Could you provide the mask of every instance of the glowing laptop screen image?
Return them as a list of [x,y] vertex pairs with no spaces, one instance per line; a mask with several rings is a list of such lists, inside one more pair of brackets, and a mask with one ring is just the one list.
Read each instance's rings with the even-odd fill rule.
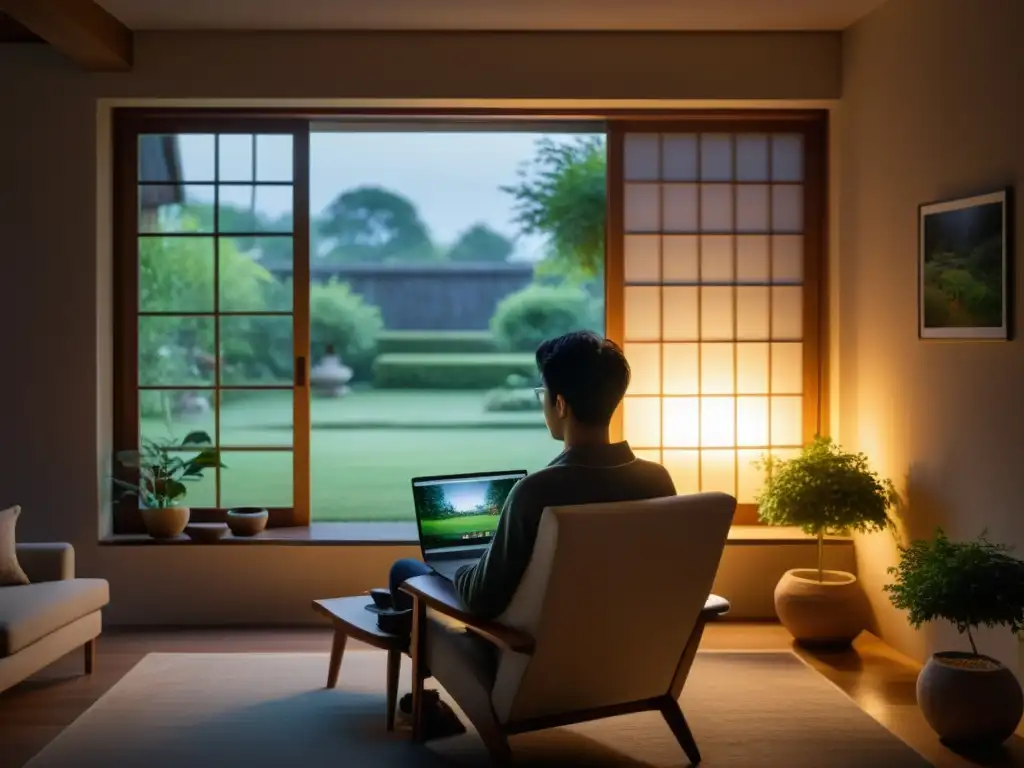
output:
[[527,474],[524,470],[511,472],[459,477],[420,478],[413,481],[414,500],[424,556],[434,551],[486,546],[493,537],[505,501],[515,484]]

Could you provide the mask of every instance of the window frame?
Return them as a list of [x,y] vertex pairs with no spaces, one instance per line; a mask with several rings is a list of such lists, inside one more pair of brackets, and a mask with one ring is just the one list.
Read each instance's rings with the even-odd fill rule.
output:
[[[138,198],[138,135],[148,133],[291,133],[293,137],[293,307],[295,362],[293,438],[293,508],[270,508],[269,527],[304,527],[311,523],[309,438],[310,420],[309,361],[309,295],[299,287],[310,284],[309,139],[315,120],[369,118],[431,122],[592,121],[604,122],[608,150],[605,276],[605,325],[607,337],[622,344],[624,315],[623,136],[628,132],[791,132],[804,134],[805,145],[804,376],[804,439],[828,432],[828,183],[827,150],[828,113],[823,110],[767,110],[521,109],[479,107],[448,109],[431,108],[265,109],[235,108],[118,108],[113,111],[113,342],[113,434],[115,451],[138,447]],[[132,534],[145,532],[136,500],[128,497],[112,504],[113,534]],[[193,522],[223,522],[227,510],[192,507]],[[758,524],[755,505],[741,504],[733,524]],[[621,440],[623,430],[621,406],[612,421],[612,437]],[[132,480],[131,471],[115,466],[115,477]]]

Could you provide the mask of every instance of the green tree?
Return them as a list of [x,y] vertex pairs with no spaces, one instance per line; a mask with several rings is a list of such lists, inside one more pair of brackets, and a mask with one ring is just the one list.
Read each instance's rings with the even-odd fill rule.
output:
[[455,511],[442,487],[438,485],[426,485],[418,488],[422,512],[426,519],[441,519],[452,516]]
[[435,259],[437,255],[428,230],[411,201],[399,194],[379,187],[363,186],[340,194],[326,209],[322,218],[320,235],[333,241],[325,258],[334,262],[420,262]]
[[606,180],[607,161],[604,136],[585,136],[566,143],[546,138],[537,141],[535,157],[519,170],[519,183],[501,188],[515,199],[516,221],[523,233],[546,236],[548,243],[548,253],[540,271],[578,279],[594,278],[602,272],[605,252]]
[[508,238],[495,231],[483,223],[477,223],[461,234],[448,253],[448,260],[455,262],[484,262],[499,263],[506,262],[514,249],[513,242]]
[[499,515],[503,506],[504,500],[507,495],[507,489],[501,484],[492,481],[488,486],[485,496],[484,505],[488,514],[495,515]]

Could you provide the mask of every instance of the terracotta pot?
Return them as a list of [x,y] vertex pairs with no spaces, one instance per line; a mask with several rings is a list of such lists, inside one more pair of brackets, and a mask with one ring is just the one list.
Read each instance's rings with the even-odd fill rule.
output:
[[786,572],[777,585],[774,594],[775,608],[780,621],[799,643],[811,645],[848,646],[866,625],[866,608],[864,596],[856,577],[848,572],[828,570],[822,571],[823,581],[819,581],[819,571],[815,569],[795,569]]
[[191,517],[189,507],[179,506],[178,507],[158,508],[150,509],[144,508],[140,510],[144,524],[150,536],[154,538],[173,538],[182,534]]
[[955,746],[974,747],[990,747],[1000,745],[1013,734],[1024,713],[1024,694],[1019,683],[1011,670],[996,660],[986,656],[955,652],[935,653],[919,674],[917,681],[917,700],[925,719],[944,743]]
[[227,524],[234,536],[243,537],[253,536],[263,531],[266,527],[269,517],[268,510],[259,508],[238,508],[227,511]]

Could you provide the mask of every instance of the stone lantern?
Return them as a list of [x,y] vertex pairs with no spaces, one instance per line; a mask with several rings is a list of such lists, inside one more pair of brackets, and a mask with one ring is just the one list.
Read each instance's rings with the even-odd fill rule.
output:
[[310,371],[310,383],[314,391],[332,397],[341,397],[350,392],[348,385],[353,375],[352,369],[344,364],[332,345],[328,345],[322,359]]

